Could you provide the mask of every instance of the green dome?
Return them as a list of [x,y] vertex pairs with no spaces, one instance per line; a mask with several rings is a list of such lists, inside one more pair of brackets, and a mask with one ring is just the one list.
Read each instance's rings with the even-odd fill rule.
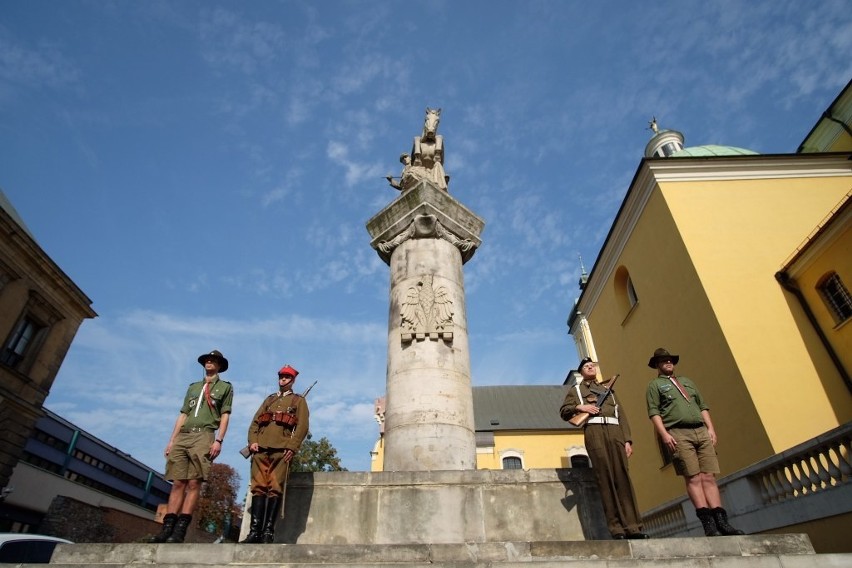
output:
[[758,153],[751,150],[730,146],[712,145],[702,145],[704,146],[688,147],[674,153],[669,157],[693,157],[716,156],[751,155],[758,155]]

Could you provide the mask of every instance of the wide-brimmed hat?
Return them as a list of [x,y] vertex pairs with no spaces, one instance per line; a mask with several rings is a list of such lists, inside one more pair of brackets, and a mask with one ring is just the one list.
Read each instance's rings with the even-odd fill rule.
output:
[[205,361],[209,358],[213,358],[217,360],[219,365],[219,372],[225,372],[228,368],[229,364],[227,359],[224,357],[220,351],[214,349],[214,350],[203,354],[198,357],[198,362],[203,366]]
[[288,364],[281,368],[278,372],[279,378],[284,375],[290,374],[294,379],[300,373]]
[[592,359],[588,357],[585,357],[580,360],[576,372],[582,375],[581,371],[584,365],[588,363],[593,363],[597,364],[597,362]]
[[668,358],[672,359],[673,364],[677,364],[679,360],[679,356],[670,354],[666,349],[662,348],[657,348],[654,352],[653,356],[649,359],[648,366],[651,368],[657,368],[657,360],[663,358]]

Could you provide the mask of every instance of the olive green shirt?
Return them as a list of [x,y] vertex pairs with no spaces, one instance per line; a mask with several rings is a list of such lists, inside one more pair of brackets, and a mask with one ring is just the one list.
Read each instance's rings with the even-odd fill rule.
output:
[[666,429],[681,427],[694,427],[705,424],[701,412],[709,409],[694,383],[686,377],[676,377],[688,396],[688,400],[683,396],[669,377],[661,375],[651,381],[646,392],[647,409],[649,418],[656,415],[660,416]]
[[204,380],[193,383],[188,387],[183,404],[180,412],[187,416],[182,428],[201,428],[215,430],[219,427],[221,415],[231,412],[233,399],[233,390],[230,382],[219,379],[218,374],[211,383],[209,394],[212,405],[208,404],[207,397],[203,395]]

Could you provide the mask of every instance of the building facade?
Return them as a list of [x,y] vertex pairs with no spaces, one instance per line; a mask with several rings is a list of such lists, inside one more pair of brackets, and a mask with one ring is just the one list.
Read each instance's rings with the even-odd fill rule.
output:
[[[106,511],[120,513],[121,524],[135,523],[139,529],[131,535],[136,538],[151,531],[157,506],[167,502],[171,484],[159,473],[45,408],[42,416],[38,419],[10,479],[5,499],[0,504],[0,532],[31,532],[44,531],[45,524],[56,525],[57,519],[51,519],[51,508],[56,506],[57,496],[65,501],[65,511],[74,503],[88,511],[98,510],[97,515],[87,511],[88,535],[106,533],[105,542],[126,542],[118,536],[120,528],[109,521],[110,515],[100,513]],[[64,538],[75,536],[62,534]]]
[[[582,349],[592,343],[601,362],[621,373],[620,399],[632,417],[645,416],[645,388],[655,373],[646,365],[655,348],[664,347],[681,358],[676,372],[695,380],[710,405],[716,431],[723,478],[848,425],[852,417],[852,384],[848,375],[852,359],[852,299],[848,293],[852,276],[852,221],[849,202],[852,195],[852,88],[848,84],[794,154],[764,155],[725,146],[678,147],[684,139],[673,131],[658,132],[649,144],[584,288],[569,317],[569,328],[576,341],[580,358],[589,354]],[[653,510],[685,493],[648,420],[645,429],[633,418],[636,451],[630,466],[641,510]],[[839,471],[849,466],[848,454],[825,458]]]
[[0,342],[0,428],[3,432],[0,442],[0,490],[6,490],[10,478],[38,419],[42,416],[41,409],[69,347],[82,321],[97,315],[91,307],[91,301],[40,247],[4,194],[0,190]]

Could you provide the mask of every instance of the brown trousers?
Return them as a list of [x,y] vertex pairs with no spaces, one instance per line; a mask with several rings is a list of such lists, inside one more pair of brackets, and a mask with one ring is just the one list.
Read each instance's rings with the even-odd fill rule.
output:
[[252,455],[251,470],[251,495],[258,495],[281,496],[284,491],[284,485],[290,463],[284,460],[284,448],[280,449],[264,449]]
[[584,434],[585,442],[599,486],[608,527],[612,535],[642,532],[642,526],[633,488],[629,475],[625,444],[621,428],[616,425],[590,424],[586,426]]

